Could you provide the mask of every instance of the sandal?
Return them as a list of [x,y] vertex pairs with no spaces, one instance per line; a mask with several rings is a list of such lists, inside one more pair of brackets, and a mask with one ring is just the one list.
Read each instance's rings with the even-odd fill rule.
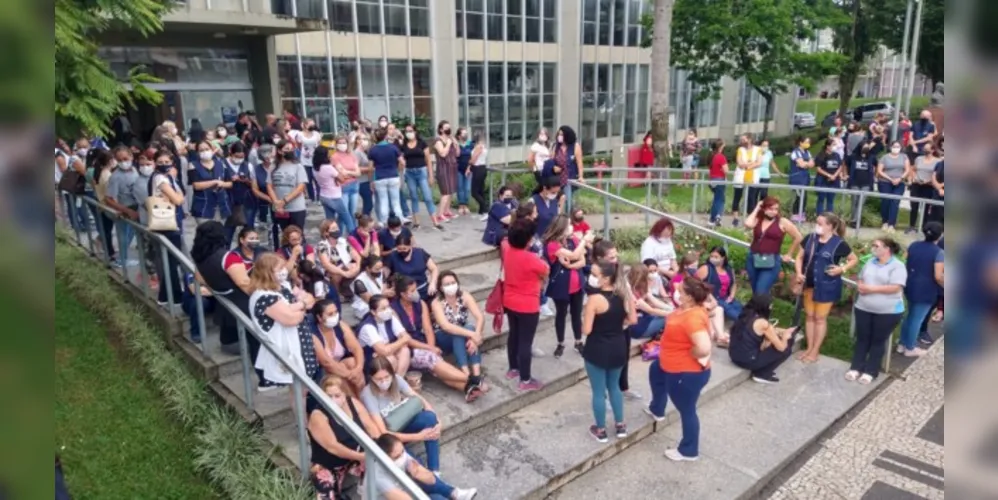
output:
[[868,385],[872,383],[873,379],[872,375],[867,374],[863,374],[863,375],[859,377],[858,382],[863,385]]
[[856,370],[850,370],[846,372],[845,376],[845,380],[852,382],[857,380],[857,379],[860,375],[858,371]]

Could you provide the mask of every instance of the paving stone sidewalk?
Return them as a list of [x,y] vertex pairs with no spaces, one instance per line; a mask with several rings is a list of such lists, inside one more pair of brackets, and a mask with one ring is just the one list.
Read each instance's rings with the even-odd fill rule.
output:
[[770,500],[857,499],[868,500],[944,499],[944,385],[944,342],[937,342],[924,357],[917,360],[905,373],[905,379],[896,379],[878,395],[850,422],[833,437],[821,444],[821,449],[778,489],[770,496]]

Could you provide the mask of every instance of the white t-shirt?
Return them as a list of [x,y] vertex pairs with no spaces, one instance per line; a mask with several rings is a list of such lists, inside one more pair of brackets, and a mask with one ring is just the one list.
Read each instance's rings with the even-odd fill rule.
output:
[[642,262],[649,259],[654,259],[657,263],[660,269],[672,269],[672,263],[677,260],[677,255],[672,240],[660,240],[657,238],[649,236],[641,245],[640,258]]
[[309,167],[313,165],[313,159],[314,153],[320,142],[322,134],[316,131],[312,132],[298,132],[294,138],[295,141],[300,144],[301,150],[301,163],[305,166]]
[[534,153],[534,163],[533,167],[535,172],[540,172],[542,169],[545,162],[550,158],[551,154],[549,148],[535,141],[530,147],[530,151]]
[[[359,339],[362,345],[366,347],[373,347],[377,344],[382,343],[389,343],[389,338],[384,324],[375,320],[375,326],[370,324],[366,324],[359,329]],[[405,331],[404,327],[396,316],[393,316],[392,321],[393,331],[397,336]]]
[[[297,365],[300,370],[305,371],[305,364],[302,353],[298,327],[283,325],[266,315],[266,309],[279,301],[287,302],[283,295],[275,291],[265,290],[255,290],[250,297],[249,304],[250,315],[255,325],[266,335],[268,340],[274,345],[278,353]],[[293,382],[293,377],[268,349],[261,349],[255,363],[255,368],[262,370],[265,379],[274,383],[283,384],[289,384]]]

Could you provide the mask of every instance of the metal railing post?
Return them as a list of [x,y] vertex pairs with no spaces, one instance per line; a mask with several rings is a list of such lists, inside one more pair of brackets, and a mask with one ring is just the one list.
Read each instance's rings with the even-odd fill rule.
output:
[[695,221],[695,217],[697,212],[698,192],[700,185],[698,184],[693,184],[692,202],[692,206],[690,216],[689,218],[690,222]]
[[926,211],[927,204],[923,202],[919,204],[919,213],[917,219],[917,224],[918,226],[914,229],[919,230],[924,227],[925,224],[924,219]]
[[604,220],[604,238],[609,239],[610,235],[610,219],[611,201],[609,197],[604,196],[604,212],[603,216]]
[[[651,207],[651,182],[646,182],[646,189],[645,206],[649,208]],[[645,224],[646,226],[650,225],[650,213],[645,210]],[[650,180],[651,179],[645,179]]]
[[799,201],[799,207],[798,216],[806,221],[806,219],[804,215],[806,211],[806,200],[805,196],[806,190],[800,189],[796,191]]
[[365,492],[364,497],[365,499],[375,499],[379,498],[376,485],[376,477],[378,473],[377,464],[372,455],[368,453],[365,456],[365,467],[364,488]]
[[67,192],[63,192],[65,200],[64,204],[66,208],[66,213],[70,226],[73,230],[78,244],[83,247],[80,232],[76,219],[75,221],[77,209],[75,195]]
[[304,394],[301,380],[295,375],[292,386],[294,411],[298,429],[299,461],[302,475],[306,479],[310,474],[308,442],[306,432],[306,421],[304,407]]
[[856,212],[854,215],[855,219],[855,237],[858,239],[861,233],[862,219],[862,215],[865,203],[865,194],[860,193],[859,197],[859,201]]
[[120,266],[121,272],[126,281],[129,280],[127,267],[128,261],[128,251],[124,233],[126,232],[124,224],[119,216],[112,219],[113,223],[112,225],[114,229],[116,237],[118,241],[118,259]]
[[501,171],[501,186],[503,186],[507,185],[507,172],[505,169]]
[[[201,339],[200,347],[203,352],[205,350],[206,336],[206,319],[204,314],[203,299],[201,292],[201,284],[195,280],[193,284],[195,299],[196,316],[199,318],[199,335]],[[178,269],[175,271],[179,273],[181,283],[186,282],[183,278],[182,270]],[[170,301],[170,308],[173,309],[172,301]],[[168,295],[168,300],[172,299],[172,295]],[[250,402],[250,397],[246,399]],[[251,404],[249,408],[253,408]]]
[[[160,286],[164,286],[164,282],[167,289],[167,295],[168,301],[174,297],[173,288],[173,280],[169,279],[170,275],[169,253],[165,245],[160,242],[160,252],[163,271],[163,279],[160,280]],[[167,308],[171,318],[176,317],[176,311],[172,306]],[[203,312],[201,316],[203,325]],[[199,300],[197,304],[201,304]],[[202,337],[202,343],[204,340]]]
[[[253,399],[255,391],[251,379],[252,371],[250,365],[250,356],[245,327],[242,323],[238,323],[237,328],[241,362],[243,373],[244,388],[246,403],[250,410],[254,410],[254,401]],[[202,337],[202,346],[206,340]]]
[[[83,220],[84,230],[87,235],[89,249],[92,256],[96,256],[96,253],[93,233],[90,228],[90,221],[91,211],[85,196],[81,201],[81,208],[84,213]],[[95,219],[95,225],[98,223]]]
[[136,236],[138,243],[138,252],[141,257],[139,260],[140,274],[140,287],[143,293],[143,298],[146,298],[150,296],[150,285],[149,274],[146,265],[146,238],[144,233],[140,231],[136,231]]
[[565,184],[566,196],[566,200],[565,204],[566,214],[571,214],[572,210],[573,203],[573,199],[572,180]]
[[742,188],[743,192],[742,193],[741,214],[743,219],[747,217],[748,211],[748,202],[750,189],[748,183],[745,183]]
[[101,244],[105,247],[103,252],[102,259],[106,267],[111,267],[110,257],[113,250],[113,242],[111,237],[106,234],[105,227],[103,220],[106,217],[103,213],[98,204],[95,203],[95,211],[97,216],[95,219],[95,224],[98,230],[98,235],[100,238]]

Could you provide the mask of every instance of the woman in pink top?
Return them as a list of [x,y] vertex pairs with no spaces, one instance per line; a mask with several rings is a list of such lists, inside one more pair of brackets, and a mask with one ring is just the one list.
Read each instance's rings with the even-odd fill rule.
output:
[[357,228],[349,234],[348,241],[351,246],[357,251],[362,259],[371,255],[380,255],[380,249],[377,230],[373,219],[370,215],[360,214],[357,220]]
[[348,233],[352,232],[356,225],[353,215],[348,212],[344,198],[341,185],[347,180],[347,176],[341,168],[347,156],[356,170],[356,160],[351,153],[342,154],[347,150],[346,137],[341,136],[336,139],[337,152],[330,156],[328,149],[322,146],[318,146],[313,153],[313,164],[315,180],[319,187],[319,199],[324,209],[326,219],[336,219],[341,227]]

